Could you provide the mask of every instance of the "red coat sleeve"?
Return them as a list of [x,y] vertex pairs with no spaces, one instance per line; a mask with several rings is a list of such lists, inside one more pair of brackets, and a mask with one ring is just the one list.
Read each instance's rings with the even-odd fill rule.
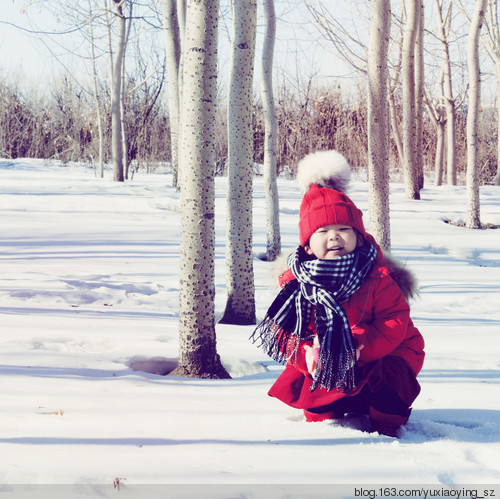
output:
[[369,362],[382,358],[394,351],[405,339],[410,321],[410,307],[404,298],[400,289],[390,276],[385,277],[373,279],[370,293],[361,298],[365,300],[363,313],[360,321],[351,327],[358,344],[363,344],[364,348],[360,351],[360,361]]

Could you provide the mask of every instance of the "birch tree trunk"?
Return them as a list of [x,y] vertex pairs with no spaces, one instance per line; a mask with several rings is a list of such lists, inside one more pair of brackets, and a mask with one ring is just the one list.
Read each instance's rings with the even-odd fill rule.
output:
[[222,366],[216,350],[214,299],[215,295],[214,261],[215,243],[214,213],[215,209],[214,179],[215,161],[215,131],[217,92],[217,47],[218,1],[210,0],[192,0],[187,5],[187,21],[184,51],[183,127],[180,159],[182,188],[180,195],[181,217],[180,262],[180,279],[179,286],[180,298],[179,321],[180,344],[179,349],[179,366],[171,374],[180,376],[206,378],[225,378],[230,377]]
[[443,174],[445,135],[445,121],[440,114],[436,123],[436,132],[437,136],[436,141],[436,149],[434,165],[435,171],[434,185],[438,186],[442,185]]
[[388,101],[389,99],[389,112],[391,129],[392,137],[396,146],[398,154],[399,163],[402,168],[403,166],[404,156],[400,128],[400,124],[398,118],[395,102],[393,89],[389,88],[388,93],[389,91]]
[[180,67],[181,45],[181,40],[176,0],[163,0],[163,13],[167,72],[168,82],[169,116],[171,143],[172,185],[176,187],[178,183],[179,143],[180,117],[179,73]]
[[479,58],[479,38],[485,10],[488,0],[476,0],[475,9],[471,22],[470,30],[468,35],[467,52],[467,61],[469,80],[469,96],[467,112],[467,172],[466,177],[467,197],[466,227],[476,229],[481,228],[480,215],[479,180],[479,167],[480,167],[478,130],[480,107],[481,83],[481,78]]
[[126,22],[123,10],[123,0],[113,0],[115,14],[117,22],[117,33],[116,50],[113,62],[112,77],[111,107],[112,129],[112,142],[111,146],[113,165],[113,181],[124,181],[123,157],[122,150],[121,109],[122,70],[125,48],[125,38]]
[[[185,33],[186,23],[186,0],[176,0],[177,6],[177,18],[178,20],[180,33],[183,34]],[[182,40],[182,35],[181,38]]]
[[[183,103],[183,73],[184,75],[183,66],[183,42],[186,30],[186,22],[187,0],[177,0],[177,16],[179,25],[180,41],[180,46],[181,46],[179,63],[178,78],[179,103]],[[182,124],[183,115],[181,105],[179,108],[179,132],[178,143],[180,144],[182,140],[182,133],[184,128]],[[181,189],[179,184],[181,173],[179,170],[177,176],[177,190]],[[180,159],[178,159],[179,167],[180,170]],[[221,0],[217,0],[218,4]]]
[[232,0],[233,18],[232,51],[229,90],[228,115],[228,202],[226,260],[227,304],[221,322],[233,324],[256,324],[252,246],[253,212],[252,207],[253,169],[252,90],[256,27],[256,0]]
[[[496,175],[494,181],[494,185],[500,186],[500,126],[498,126],[497,135],[497,170]],[[495,67],[496,82],[497,88],[497,96],[500,96],[500,58]],[[497,114],[497,123],[500,123],[500,98],[496,98]]]
[[403,100],[402,137],[403,142],[404,158],[405,189],[408,199],[420,199],[419,189],[416,165],[416,152],[415,147],[417,140],[415,101],[415,52],[414,48],[417,34],[418,24],[418,7],[421,0],[409,0],[408,4],[406,25],[403,40],[402,74]]
[[369,199],[370,231],[376,240],[383,249],[390,250],[391,245],[390,228],[389,187],[389,139],[390,135],[388,99],[388,77],[387,60],[391,14],[390,0],[372,0],[372,16],[368,52],[368,109]]
[[418,0],[416,16],[417,18],[417,30],[415,48],[415,131],[416,135],[415,150],[415,169],[416,179],[419,191],[424,187],[424,142],[423,138],[424,134],[423,113],[424,77],[424,7],[422,0]]
[[[398,161],[401,168],[404,169],[404,154],[401,133],[401,126],[396,103],[396,95],[399,95],[399,90],[401,86],[402,47],[403,43],[403,27],[402,23],[397,23],[395,33],[393,34],[392,25],[390,28],[392,41],[389,43],[396,45],[394,61],[389,66],[388,96],[389,106],[389,120],[392,139],[396,145],[398,156]],[[401,8],[404,12],[404,3],[402,3]],[[391,22],[393,16],[391,12]]]
[[[125,76],[125,63],[123,61],[121,70],[120,108],[121,131],[122,153],[123,158],[122,160],[125,180],[129,178],[129,166],[130,162],[129,155],[129,145],[127,125],[126,114],[126,94],[125,83],[126,85]],[[130,8],[128,18],[128,23],[126,23],[123,45],[123,50],[122,61],[125,60],[125,55],[132,25],[132,19],[133,1],[129,1]]]
[[[436,132],[436,144],[434,166],[434,185],[438,186],[442,185],[443,172],[444,154],[445,121],[443,107],[441,104],[442,94],[437,105],[433,105],[430,97],[427,93],[425,100],[429,117],[434,125]],[[440,78],[440,89],[442,86],[442,78]]]
[[[486,44],[486,51],[494,63],[495,71],[495,76],[497,91],[496,105],[497,117],[497,123],[500,123],[500,98],[497,97],[500,96],[500,31],[498,19],[498,1],[489,1],[487,4],[487,16],[485,19],[485,25],[489,39],[489,43],[484,42],[486,37],[481,37],[481,41]],[[500,185],[500,125],[497,128],[497,170],[494,181],[494,185]]]
[[98,162],[98,176],[103,179],[104,176],[104,141],[103,118],[100,98],[98,88],[98,79],[96,61],[93,14],[92,7],[90,0],[89,1],[89,37],[91,53],[92,83],[93,98],[95,102],[97,118],[98,138],[99,143]]
[[266,196],[267,261],[275,261],[281,250],[279,214],[279,200],[277,182],[277,118],[273,90],[273,78],[272,80],[274,48],[276,32],[276,20],[274,0],[263,0],[266,31],[263,44],[262,59],[262,82],[261,89],[265,127],[264,148],[264,177]]
[[438,0],[434,0],[437,22],[438,35],[441,45],[443,72],[443,84],[444,104],[446,119],[447,169],[447,181],[449,185],[457,185],[456,158],[456,143],[455,120],[455,101],[453,95],[452,82],[451,63],[449,45],[449,37],[452,3],[451,1],[449,5],[449,10],[445,18],[443,15],[443,3]]

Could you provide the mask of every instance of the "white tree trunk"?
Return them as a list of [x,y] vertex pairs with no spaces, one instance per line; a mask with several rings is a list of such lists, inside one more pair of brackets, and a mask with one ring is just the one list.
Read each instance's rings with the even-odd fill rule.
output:
[[173,186],[178,186],[179,143],[180,115],[179,73],[181,48],[180,37],[180,32],[176,0],[163,0],[163,12],[166,55],[167,74],[168,82],[169,116],[171,143],[172,182]]
[[442,119],[440,119],[437,124],[436,129],[437,138],[436,139],[436,149],[434,165],[435,171],[434,185],[438,186],[442,186],[443,174],[444,155],[445,135],[445,121]]
[[[438,35],[441,45],[443,68],[443,73],[444,105],[446,116],[447,170],[447,180],[449,185],[456,185],[457,181],[456,162],[456,143],[455,120],[455,103],[453,95],[452,82],[451,62],[448,39],[449,37],[449,24],[451,16],[451,10],[446,17],[447,21],[444,20],[443,13],[443,4],[438,0],[434,0],[437,22]],[[448,9],[451,9],[453,4],[451,3]]]
[[185,60],[184,71],[183,128],[180,159],[182,172],[180,200],[181,214],[180,271],[179,293],[180,297],[179,320],[180,339],[179,354],[179,367],[173,371],[174,375],[197,377],[229,377],[220,362],[216,349],[214,301],[215,296],[214,267],[215,237],[214,219],[215,203],[214,197],[215,129],[217,98],[217,47],[218,1],[210,0],[188,2],[186,35],[183,56]]
[[407,197],[411,199],[419,199],[420,197],[416,165],[416,153],[415,146],[417,142],[416,133],[415,88],[415,52],[414,48],[417,34],[418,22],[418,10],[419,0],[409,0],[408,4],[406,25],[403,40],[402,74],[403,100],[402,139],[403,141],[404,159],[405,188]]
[[100,178],[104,178],[104,140],[103,119],[102,112],[100,108],[100,103],[99,99],[96,99],[97,124],[98,126],[99,151],[98,156],[99,156],[98,163],[98,174]]
[[400,124],[398,121],[398,117],[393,93],[390,87],[388,90],[389,94],[388,98],[389,104],[389,109],[390,121],[392,137],[395,143],[398,152],[399,164],[403,167],[403,159],[404,157],[402,141],[401,139]]
[[279,214],[279,202],[277,182],[277,118],[273,90],[273,60],[276,31],[276,20],[274,0],[263,0],[266,29],[262,54],[262,80],[261,89],[265,126],[264,149],[264,180],[266,188],[266,205],[267,261],[274,261],[281,252],[281,244]]
[[[497,90],[497,96],[496,102],[497,112],[497,122],[500,122],[500,98],[498,98],[500,95],[500,29],[498,19],[498,5],[497,1],[490,1],[487,6],[489,14],[488,19],[489,23],[485,25],[489,27],[489,31],[491,42],[491,48],[487,52],[493,60],[495,67],[495,75]],[[494,181],[494,185],[500,185],[500,125],[497,128],[497,172]]]
[[[92,83],[92,90],[96,108],[99,146],[98,171],[98,176],[102,179],[104,176],[104,140],[103,119],[101,105],[98,88],[98,79],[96,63],[95,43],[94,34],[94,24],[92,20],[89,23],[89,37],[91,52]],[[93,19],[93,11],[91,2],[89,1],[89,19]]]
[[[496,104],[497,124],[500,120],[500,45],[500,31],[498,15],[498,1],[491,0],[487,2],[484,20],[484,25],[483,32],[486,28],[485,36],[480,36],[480,41],[485,47],[485,52],[491,59],[494,65],[495,71],[495,76],[497,91]],[[500,185],[500,126],[497,126],[497,152],[496,165],[497,171],[494,180],[494,185]]]
[[111,102],[112,134],[112,144],[111,144],[113,164],[113,181],[124,181],[123,161],[122,146],[121,111],[122,67],[124,58],[126,21],[123,12],[123,0],[113,0],[116,19],[117,21],[117,32],[116,49],[113,62],[112,77]]
[[121,82],[120,99],[120,108],[121,144],[122,162],[124,174],[123,173],[124,179],[128,179],[129,156],[128,151],[128,140],[126,118],[125,88],[125,74],[126,73],[122,72]]
[[[500,186],[500,125],[497,128],[497,172],[494,181],[494,185]],[[500,59],[499,59],[495,69],[497,89],[497,96],[500,96]],[[497,122],[500,123],[500,98],[496,98],[497,114]]]
[[467,61],[469,80],[469,96],[467,112],[467,172],[466,176],[467,196],[467,203],[466,226],[469,228],[477,229],[481,228],[480,217],[479,176],[480,159],[479,156],[479,148],[478,129],[480,108],[481,78],[479,56],[479,40],[480,32],[483,21],[485,8],[488,0],[476,0],[475,11],[472,19],[468,37],[467,52]]
[[252,207],[253,175],[253,136],[252,121],[253,71],[255,48],[256,24],[256,0],[232,0],[233,14],[233,31],[228,110],[228,175],[229,179],[228,198],[226,258],[228,299],[221,322],[235,324],[256,324],[255,310],[254,281],[252,247],[253,212]]
[[442,185],[444,157],[444,147],[445,127],[446,125],[444,117],[444,109],[442,105],[443,98],[442,91],[442,72],[439,81],[439,87],[441,90],[441,95],[437,104],[434,105],[428,92],[425,92],[425,102],[427,109],[427,114],[432,122],[436,131],[436,143],[434,165],[434,185],[438,186]]
[[415,150],[415,171],[417,184],[420,191],[424,186],[424,142],[423,138],[424,134],[423,111],[424,77],[424,7],[422,0],[418,0],[417,5],[417,30],[415,48],[415,131],[416,135]]
[[176,0],[177,6],[177,16],[179,27],[180,33],[183,34],[185,33],[186,25],[186,0]]
[[120,100],[121,139],[122,143],[122,160],[125,180],[129,178],[129,163],[130,165],[128,135],[126,115],[126,91],[125,87],[126,83],[125,74],[125,55],[132,25],[132,16],[133,2],[131,0],[128,18],[128,27],[126,24],[126,31],[123,44],[122,67],[121,81]]
[[387,58],[391,16],[390,0],[372,0],[372,15],[368,54],[368,124],[369,180],[369,199],[370,231],[382,248],[389,250],[391,245],[390,231],[389,180],[388,166],[389,162],[389,141],[390,133],[389,122],[388,81]]

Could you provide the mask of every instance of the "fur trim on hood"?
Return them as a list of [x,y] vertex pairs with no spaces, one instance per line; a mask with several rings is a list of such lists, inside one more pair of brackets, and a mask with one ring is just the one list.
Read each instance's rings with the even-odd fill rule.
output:
[[391,276],[401,290],[405,299],[408,301],[416,299],[419,295],[418,286],[418,282],[415,276],[411,270],[409,270],[407,266],[399,260],[394,257],[390,252],[383,251],[384,257],[391,272]]

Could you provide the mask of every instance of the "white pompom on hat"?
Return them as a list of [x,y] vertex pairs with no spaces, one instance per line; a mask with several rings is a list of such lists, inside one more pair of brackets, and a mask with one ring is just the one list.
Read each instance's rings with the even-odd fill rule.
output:
[[306,245],[314,232],[321,227],[332,225],[345,225],[353,227],[363,235],[367,234],[362,220],[362,213],[343,191],[347,188],[350,180],[351,169],[346,159],[335,150],[315,152],[305,157],[298,163],[297,178],[299,186],[305,193],[300,207],[299,238],[301,246]]
[[345,157],[335,150],[326,150],[324,151],[319,151],[309,154],[299,161],[297,168],[296,180],[302,193],[306,192],[313,183],[320,187],[327,187],[344,193],[350,181],[351,169]]

